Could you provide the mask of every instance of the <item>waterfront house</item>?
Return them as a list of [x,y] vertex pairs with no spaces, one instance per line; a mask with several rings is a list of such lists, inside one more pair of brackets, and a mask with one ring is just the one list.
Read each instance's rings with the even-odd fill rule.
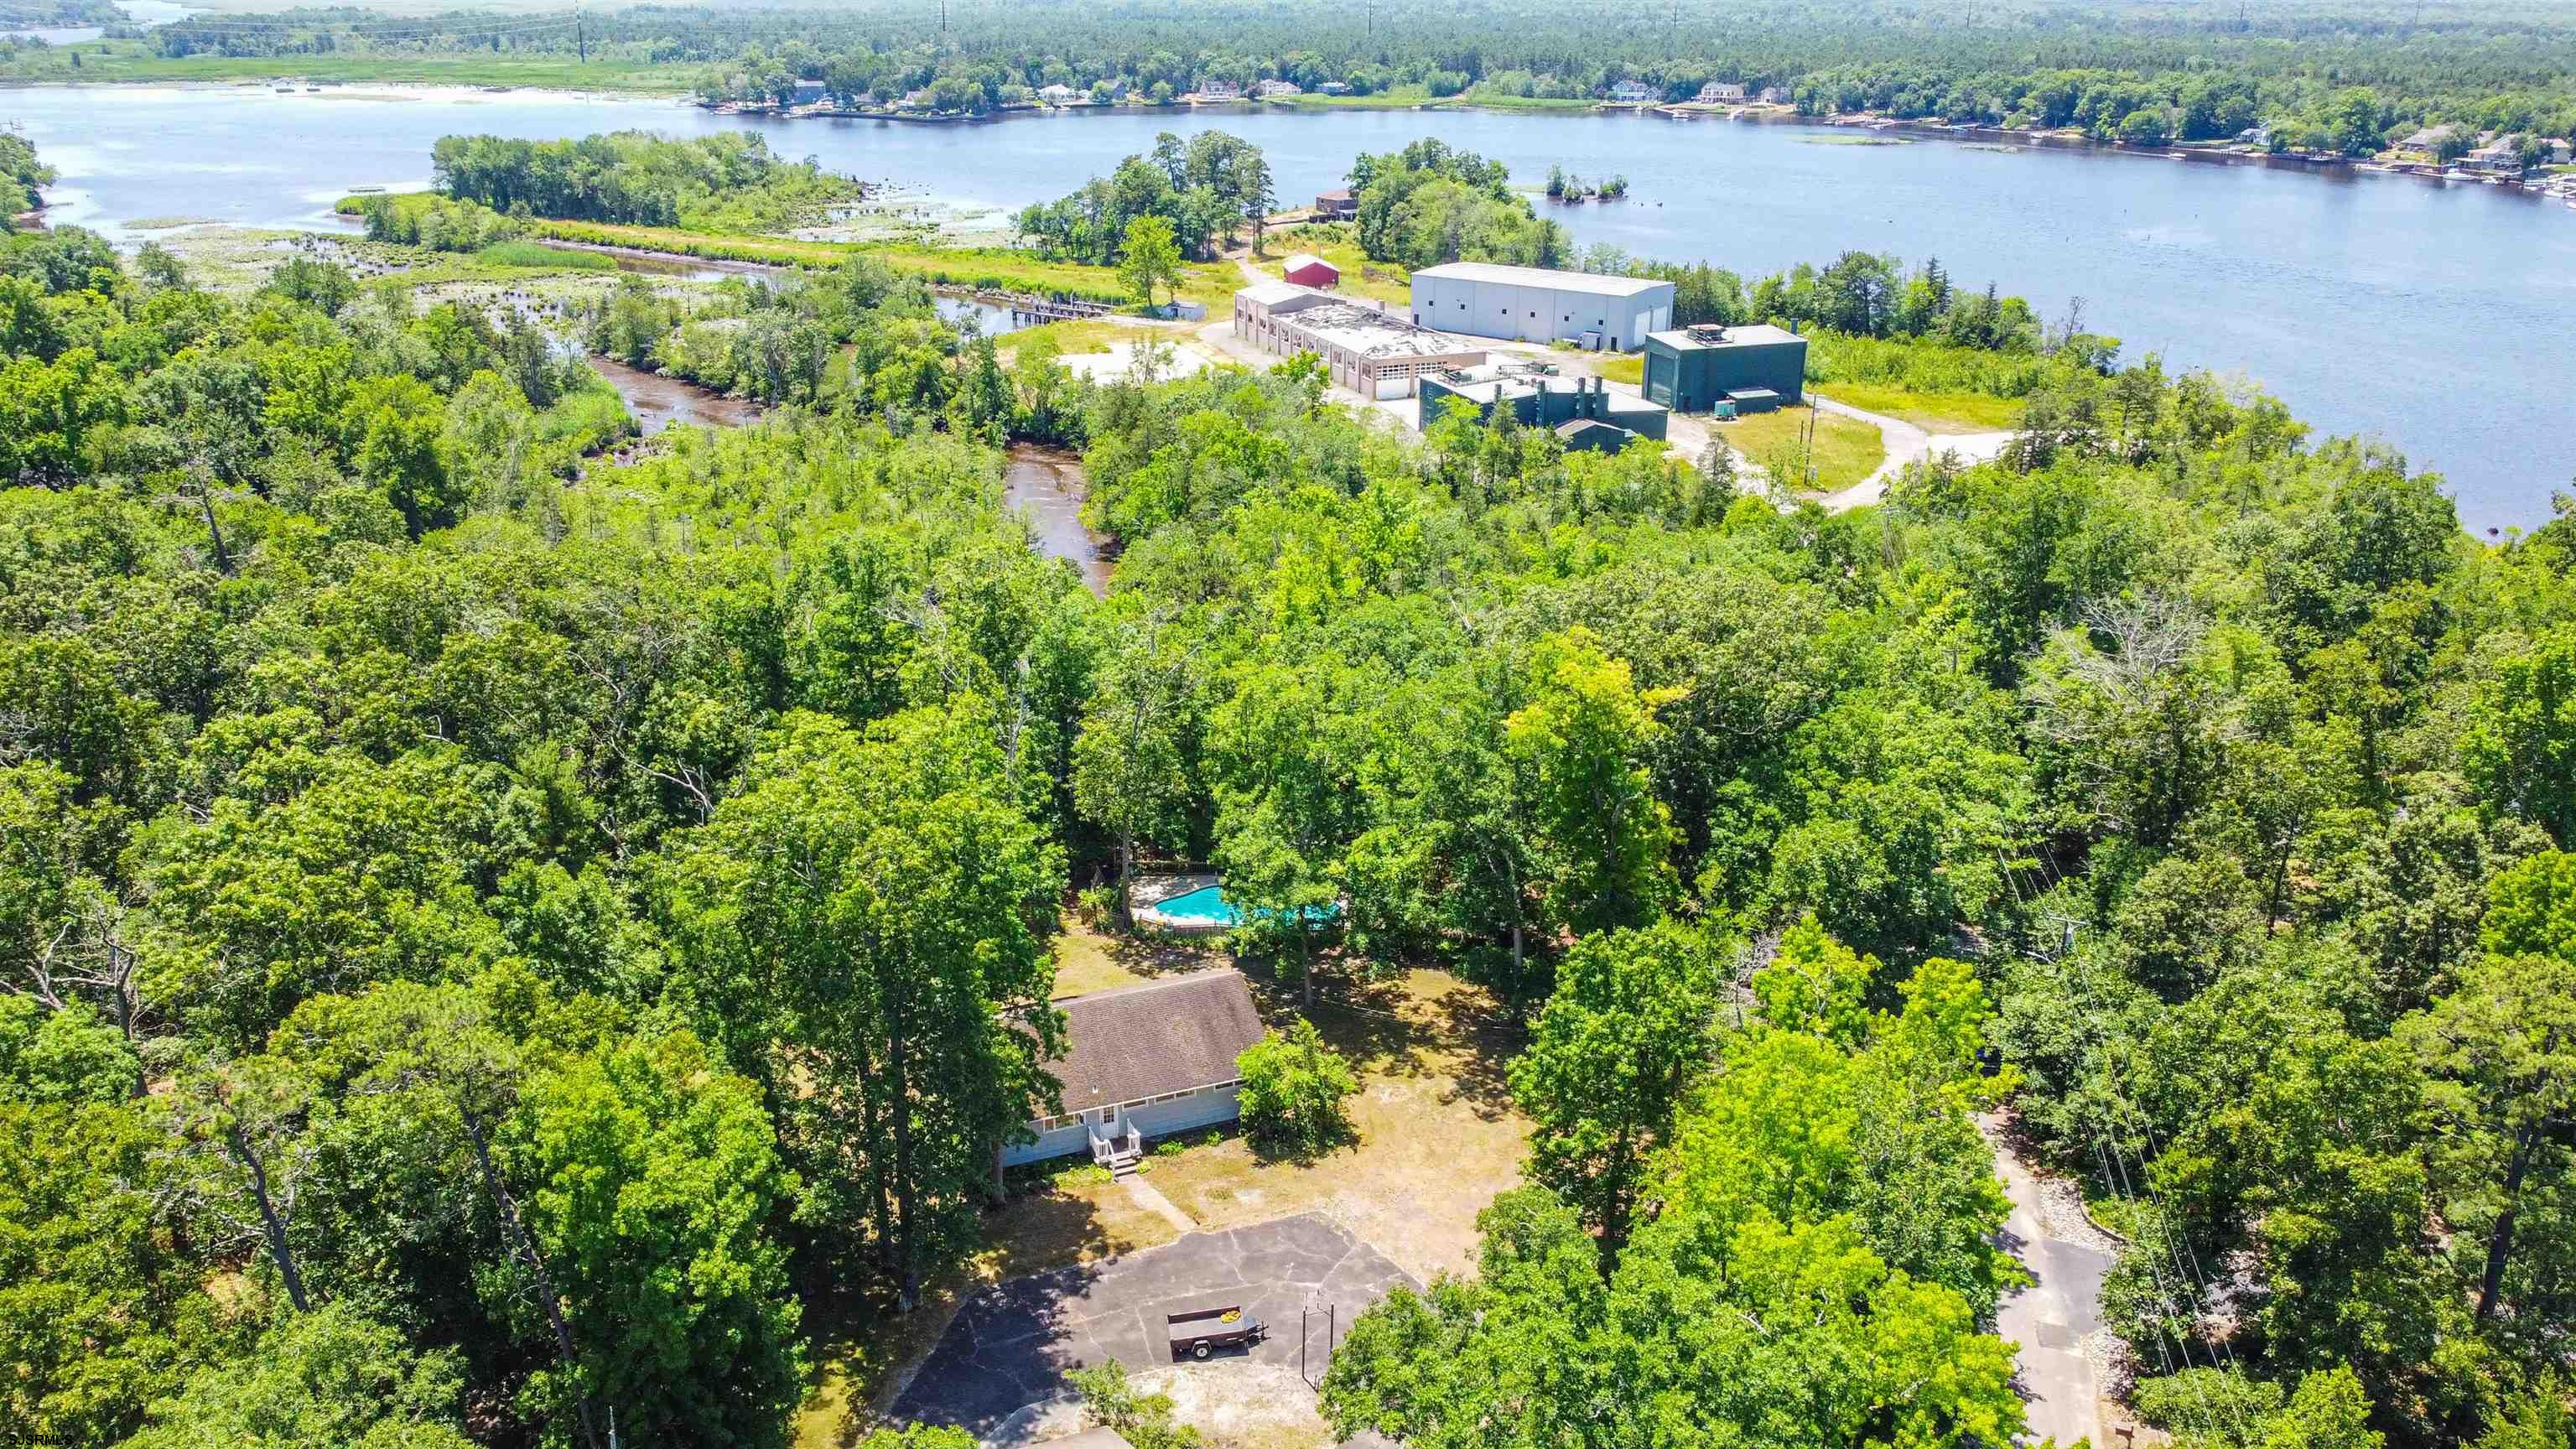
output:
[[1696,97],[1700,103],[1717,104],[1739,104],[1747,99],[1746,89],[1742,84],[1712,81],[1704,84]]
[[1759,93],[1758,99],[1764,104],[1776,105],[1788,103],[1791,99],[1790,94],[1786,88],[1774,85],[1764,87]]
[[1076,99],[1078,94],[1072,87],[1059,83],[1055,83],[1040,87],[1036,93],[1039,100],[1049,105],[1068,105]]
[[2507,135],[2497,137],[2469,151],[2458,163],[2468,169],[2503,175],[2520,176],[2526,168],[2519,136]]
[[1319,94],[1339,96],[1350,93],[1350,87],[1345,83],[1337,81],[1326,81],[1318,84],[1315,89]]
[[827,85],[823,80],[800,79],[795,82],[789,104],[795,107],[802,107],[820,104],[826,99]]
[[1607,99],[1613,103],[1622,104],[1633,104],[1642,103],[1656,99],[1657,92],[1652,88],[1638,81],[1622,81],[1612,86],[1607,93]]
[[1355,216],[1357,208],[1355,194],[1346,188],[1316,194],[1313,210],[1319,216],[1326,219],[1348,219]]
[[1298,96],[1303,93],[1301,87],[1290,81],[1273,79],[1259,82],[1255,88],[1255,94],[1261,98],[1282,98]]
[[898,104],[903,110],[928,109],[932,101],[931,88],[923,87],[906,92],[899,98]]
[[1232,81],[1209,79],[1203,79],[1196,85],[1195,94],[1199,99],[1207,101],[1224,101],[1241,99],[1241,89]]
[[1141,1156],[1143,1140],[1232,1121],[1239,1115],[1237,1057],[1263,1037],[1264,1025],[1240,972],[1221,968],[1055,1001],[1065,1020],[1065,1057],[1042,1068],[1059,1083],[1061,1112],[1034,1117],[1025,1124],[1033,1141],[1005,1145],[998,1151],[1001,1165],[1012,1166],[1086,1151],[1097,1164],[1122,1170]]

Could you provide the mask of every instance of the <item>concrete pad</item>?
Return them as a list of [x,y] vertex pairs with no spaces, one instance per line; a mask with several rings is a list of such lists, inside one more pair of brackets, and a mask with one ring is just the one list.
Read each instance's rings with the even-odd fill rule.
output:
[[1170,1363],[1165,1314],[1237,1304],[1268,1327],[1267,1339],[1230,1356],[1296,1369],[1307,1332],[1308,1369],[1319,1376],[1325,1359],[1328,1307],[1344,1331],[1355,1316],[1399,1284],[1419,1288],[1415,1280],[1342,1228],[1319,1216],[1308,1214],[1221,1232],[1199,1233],[1124,1257],[1038,1274],[993,1287],[969,1300],[892,1407],[899,1418],[956,1425],[987,1437],[1019,1410],[1069,1390],[1068,1372],[1116,1358],[1133,1370]]

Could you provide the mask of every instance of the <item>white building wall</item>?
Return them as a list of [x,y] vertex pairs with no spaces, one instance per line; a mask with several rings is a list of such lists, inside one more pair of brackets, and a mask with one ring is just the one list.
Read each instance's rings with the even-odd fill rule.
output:
[[1610,347],[1621,350],[1641,350],[1646,333],[1669,327],[1675,291],[1669,284],[1659,284],[1630,296],[1611,296],[1590,291],[1417,274],[1412,283],[1412,315],[1419,325],[1458,333],[1533,342],[1582,341],[1589,334],[1599,335]]
[[[1120,1113],[1120,1134],[1129,1122],[1147,1139],[1236,1120],[1239,1115],[1239,1083],[1203,1087],[1177,1097],[1125,1106]],[[1038,1132],[1035,1143],[1007,1145],[1001,1151],[1001,1163],[1007,1167],[1089,1152],[1090,1135],[1104,1115],[1100,1109],[1087,1109],[1068,1125]],[[1034,1130],[1041,1125],[1034,1121],[1028,1125]]]

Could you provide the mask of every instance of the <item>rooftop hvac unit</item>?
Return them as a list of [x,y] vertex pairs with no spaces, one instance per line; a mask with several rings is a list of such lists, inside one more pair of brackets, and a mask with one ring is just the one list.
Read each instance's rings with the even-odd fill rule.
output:
[[1726,339],[1726,328],[1721,324],[1695,324],[1689,328],[1690,337],[1696,342],[1707,345],[1722,344]]

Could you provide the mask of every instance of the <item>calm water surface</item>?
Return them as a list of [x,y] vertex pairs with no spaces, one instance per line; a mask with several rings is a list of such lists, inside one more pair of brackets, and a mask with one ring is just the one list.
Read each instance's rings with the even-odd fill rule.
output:
[[1105,112],[960,125],[725,117],[674,103],[543,93],[275,94],[265,87],[22,89],[8,100],[64,181],[53,194],[61,218],[139,240],[124,222],[184,216],[247,225],[330,225],[329,204],[353,185],[423,184],[434,139],[465,130],[547,139],[631,126],[684,135],[734,128],[765,130],[779,151],[959,206],[1010,208],[1061,193],[1167,130],[1229,129],[1265,147],[1285,200],[1335,185],[1354,154],[1433,135],[1504,160],[1525,180],[1558,163],[1585,174],[1625,173],[1632,201],[1556,211],[1581,242],[1610,242],[1647,257],[1708,261],[1752,274],[1857,248],[1941,258],[1962,285],[1997,281],[2053,315],[2080,296],[2091,328],[2123,337],[2127,350],[2259,380],[2324,432],[2376,434],[2447,477],[2472,528],[2539,523],[2576,470],[2566,399],[2576,391],[2576,211],[2529,196],[2375,176],[2318,176],[2086,151],[1990,148],[1939,140],[1887,147],[1833,144],[1815,128],[1656,117],[1394,112]]
[[1085,477],[1078,457],[1069,451],[1020,442],[1007,451],[1003,506],[1024,515],[1031,526],[1033,547],[1042,555],[1072,561],[1095,596],[1105,595],[1115,563],[1106,551],[1106,541],[1085,528],[1078,513],[1085,494]]

